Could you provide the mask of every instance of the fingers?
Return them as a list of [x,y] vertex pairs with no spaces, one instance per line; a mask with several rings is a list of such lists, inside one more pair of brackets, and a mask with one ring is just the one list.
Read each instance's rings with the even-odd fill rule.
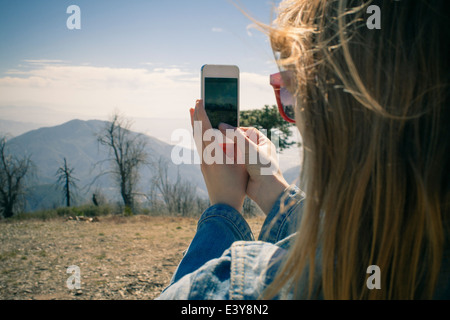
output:
[[[245,127],[237,128],[222,122],[219,126],[220,134],[217,130],[213,130],[207,114],[203,104],[203,100],[197,100],[195,107],[190,109],[191,124],[194,132],[194,138],[198,151],[207,164],[214,163],[222,163],[225,158],[232,159],[234,163],[241,164],[258,164],[258,158],[268,158],[271,154],[271,143],[265,135],[257,129],[253,127]],[[227,133],[231,130],[231,134]]]
[[220,163],[224,163],[224,162],[223,137],[219,131],[213,129],[203,104],[203,100],[200,99],[196,101],[195,108],[190,108],[191,122],[193,129],[194,140],[202,162],[207,164]]
[[203,101],[204,100],[200,99],[196,101],[195,110],[193,117],[194,121],[200,121],[202,125],[202,134],[204,134],[208,129],[212,129],[209,119],[203,104]]
[[258,144],[261,142],[259,141],[263,141],[268,138],[267,137],[257,129],[253,127],[241,127],[237,128],[225,123],[220,123],[219,125],[219,129],[225,136],[227,130],[237,130],[235,129],[241,130],[242,133],[243,131],[244,136],[249,138],[253,143]]
[[[220,123],[218,127],[222,134],[226,142],[223,149],[226,155],[229,159],[233,160],[233,163],[244,164],[245,162],[243,155],[238,146],[240,144],[245,144],[244,138],[239,138],[236,134],[236,127],[230,125],[225,123]],[[240,139],[243,142],[239,142]]]
[[[269,165],[272,169],[272,164],[276,167],[278,167],[278,160],[277,150],[274,144],[261,132],[255,128],[238,128],[236,131],[236,135],[245,141],[244,145],[242,143],[238,145],[242,153],[245,157],[245,163],[249,171],[251,167],[261,169]],[[254,174],[255,170],[251,173]]]
[[270,141],[264,134],[254,127],[245,127],[237,128],[221,122],[219,129],[228,141],[232,141],[232,145],[234,142],[234,149],[235,161],[237,158],[237,163],[242,164],[255,164],[259,163],[257,159],[259,158],[263,159],[272,154],[266,151],[272,151],[267,147],[272,147]]
[[247,165],[251,163],[257,163],[256,159],[258,152],[258,145],[247,135],[248,129],[247,132],[238,127],[235,132],[237,143],[237,153],[241,155],[240,161],[242,161],[242,163]]
[[242,127],[240,128],[244,133],[250,140],[251,141],[257,145],[263,144],[264,143],[268,140],[267,136],[257,129],[253,127]]

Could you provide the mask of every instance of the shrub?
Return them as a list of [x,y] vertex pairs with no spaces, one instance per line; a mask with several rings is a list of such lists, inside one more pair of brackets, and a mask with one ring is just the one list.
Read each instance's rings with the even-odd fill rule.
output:
[[131,208],[129,206],[125,206],[123,213],[124,216],[126,217],[133,216],[133,212]]

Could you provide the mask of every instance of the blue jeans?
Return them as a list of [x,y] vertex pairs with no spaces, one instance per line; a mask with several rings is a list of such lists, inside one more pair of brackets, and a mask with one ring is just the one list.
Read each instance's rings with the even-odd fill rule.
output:
[[[232,207],[222,204],[216,204],[205,210],[198,222],[196,233],[191,243],[177,269],[171,281],[171,284],[177,281],[185,275],[195,271],[207,262],[218,257],[236,241],[251,241],[255,240],[252,232],[248,224],[240,213]],[[265,242],[276,243],[286,238],[296,231],[300,218],[302,199],[296,186],[290,186],[281,194],[266,218],[263,225],[258,239]],[[284,211],[279,209],[284,207]]]

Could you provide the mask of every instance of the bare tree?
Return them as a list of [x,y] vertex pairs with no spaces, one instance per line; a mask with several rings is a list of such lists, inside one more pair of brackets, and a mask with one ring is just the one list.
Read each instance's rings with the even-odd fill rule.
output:
[[[160,159],[155,165],[156,172],[152,182],[154,187],[160,192],[167,210],[170,213],[180,213],[182,216],[186,216],[192,213],[196,208],[197,201],[199,202],[196,195],[195,186],[187,180],[183,180],[178,170],[177,177],[174,182],[170,181],[168,174],[168,162],[162,159]],[[151,198],[155,198],[153,194]]]
[[[168,176],[168,166],[166,162],[161,158],[155,165],[155,170],[156,174],[154,176],[152,181],[152,185],[159,191],[162,197],[168,211],[170,212],[173,210],[172,205],[172,190],[173,188]],[[151,190],[154,191],[154,189]]]
[[126,207],[134,211],[134,201],[135,191],[139,178],[139,170],[141,166],[148,163],[148,155],[145,150],[146,146],[146,142],[141,134],[137,134],[130,131],[131,126],[131,122],[116,112],[113,114],[112,118],[101,131],[97,136],[97,140],[100,145],[106,146],[109,152],[109,156],[105,161],[109,162],[110,166],[110,171],[106,172],[112,174],[116,181],[119,187],[121,196]]
[[7,142],[6,137],[1,137],[0,140],[0,213],[6,218],[13,216],[13,215],[20,205],[24,195],[26,186],[26,179],[32,170],[33,164],[29,156],[24,156],[22,159],[8,154],[6,149],[7,147]]
[[78,188],[77,187],[75,181],[78,181],[78,179],[74,177],[73,173],[74,169],[75,168],[70,168],[67,163],[66,158],[64,158],[64,162],[62,166],[57,170],[56,175],[58,179],[57,178],[57,183],[62,186],[63,192],[66,202],[66,206],[69,207],[71,206],[71,200],[73,195],[74,189]]

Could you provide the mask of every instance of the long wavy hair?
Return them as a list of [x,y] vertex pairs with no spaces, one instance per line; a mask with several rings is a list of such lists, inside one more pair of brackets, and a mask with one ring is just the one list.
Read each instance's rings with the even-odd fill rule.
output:
[[[290,90],[296,95],[296,122],[303,139],[304,155],[299,185],[306,194],[304,211],[297,237],[272,284],[266,291],[266,297],[272,297],[291,285],[297,298],[305,293],[298,290],[301,279],[307,279],[308,297],[315,298],[320,293],[327,299],[413,299],[432,298],[437,283],[448,233],[450,176],[449,41],[449,18],[446,0],[381,1],[315,0],[287,0],[280,4],[274,25],[265,28],[270,34],[272,48],[280,54],[277,63],[295,76]],[[381,10],[381,29],[369,29],[365,23],[371,14],[366,12],[369,5],[377,5]],[[370,274],[366,270],[371,264],[380,267],[381,289],[368,289],[366,282]]]

